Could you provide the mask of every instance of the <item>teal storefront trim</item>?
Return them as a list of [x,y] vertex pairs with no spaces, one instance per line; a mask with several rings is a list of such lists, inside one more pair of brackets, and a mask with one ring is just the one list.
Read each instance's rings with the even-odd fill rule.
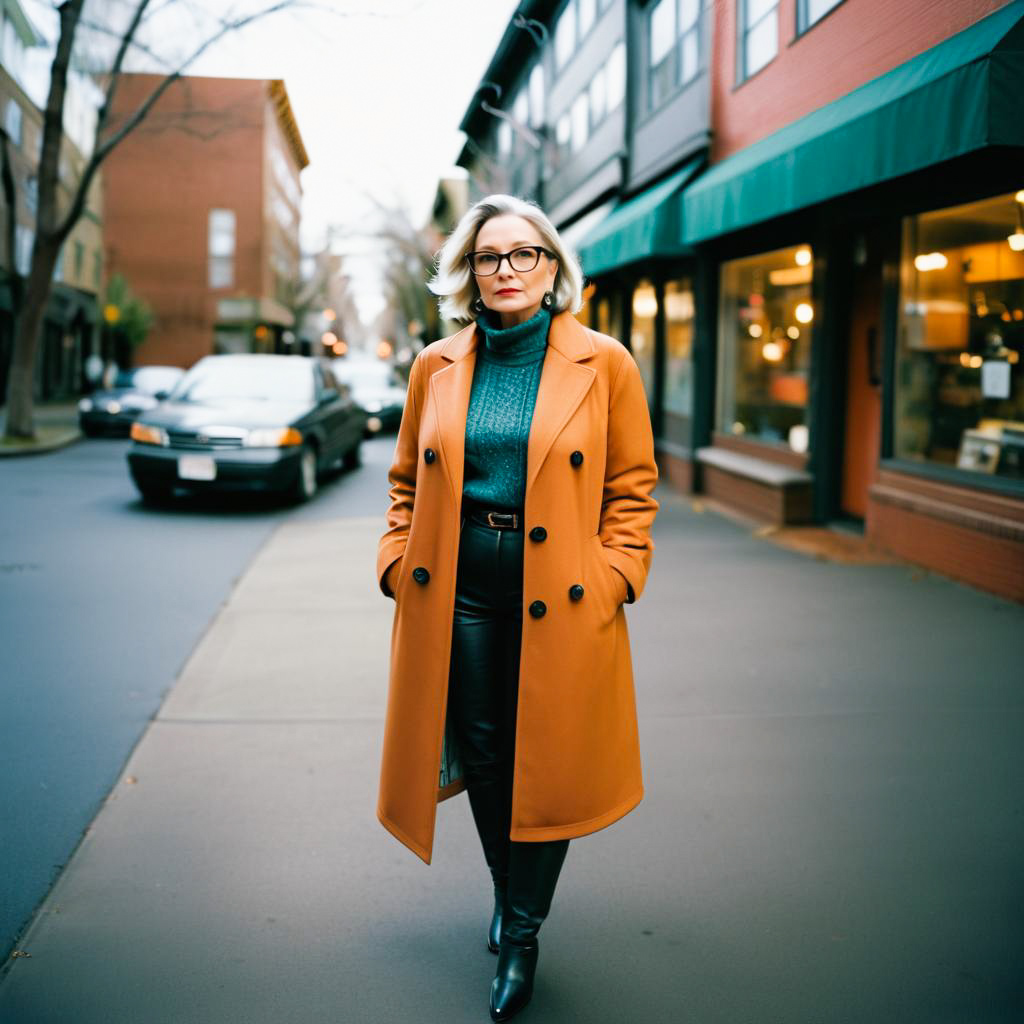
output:
[[1013,0],[1007,6],[889,72],[715,165],[685,190],[682,196],[682,244],[693,244],[991,146],[1024,146],[1024,0]]
[[693,159],[668,178],[617,206],[604,221],[589,232],[581,242],[578,249],[584,271],[588,276],[596,276],[629,264],[654,257],[671,257],[691,252],[691,247],[681,242],[682,215],[681,200],[682,190],[695,174],[703,158]]

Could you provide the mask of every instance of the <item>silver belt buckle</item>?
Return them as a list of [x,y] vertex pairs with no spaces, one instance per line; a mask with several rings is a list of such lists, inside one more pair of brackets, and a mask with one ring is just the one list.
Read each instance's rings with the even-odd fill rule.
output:
[[488,525],[495,528],[516,528],[518,518],[516,513],[497,513],[489,510],[486,515]]

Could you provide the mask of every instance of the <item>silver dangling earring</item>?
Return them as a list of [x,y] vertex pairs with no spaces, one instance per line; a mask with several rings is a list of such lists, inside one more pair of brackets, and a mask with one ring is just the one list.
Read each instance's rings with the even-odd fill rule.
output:
[[542,306],[549,311],[554,305],[554,295],[552,291],[546,291],[542,299]]
[[485,305],[481,296],[478,296],[471,304],[473,311],[479,314],[483,312]]

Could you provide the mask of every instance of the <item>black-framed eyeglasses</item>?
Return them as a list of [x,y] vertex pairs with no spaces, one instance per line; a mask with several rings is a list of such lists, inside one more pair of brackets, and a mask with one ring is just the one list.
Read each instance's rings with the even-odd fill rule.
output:
[[477,276],[490,276],[497,273],[503,260],[507,259],[512,270],[518,272],[532,271],[538,264],[542,253],[550,259],[558,258],[553,252],[541,246],[521,246],[505,253],[499,253],[488,251],[474,251],[467,253],[466,259],[473,274]]

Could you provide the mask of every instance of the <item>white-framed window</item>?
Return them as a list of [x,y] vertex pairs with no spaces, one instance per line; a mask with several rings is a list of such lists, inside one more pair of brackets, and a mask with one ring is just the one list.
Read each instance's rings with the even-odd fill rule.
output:
[[798,32],[802,33],[812,26],[833,9],[841,4],[844,0],[798,0],[797,14]]
[[528,125],[530,118],[530,103],[527,85],[520,88],[513,105],[513,115],[518,123],[522,125]]
[[543,66],[539,62],[533,68],[530,74],[529,85],[530,123],[532,127],[540,127],[544,124],[545,116],[544,106],[545,100],[545,87]]
[[566,65],[575,51],[577,33],[576,29],[577,15],[577,9],[576,0],[569,0],[558,20],[555,31],[554,46],[556,68],[561,69]]
[[577,96],[571,107],[571,152],[579,152],[586,143],[589,133],[589,95],[587,90]]
[[234,281],[233,271],[236,240],[236,219],[234,210],[222,209],[211,209],[209,214],[208,229],[209,287],[214,288],[232,287]]
[[596,9],[595,0],[578,0],[578,33],[580,39],[584,38],[593,26],[596,16]]
[[625,44],[621,42],[614,47],[609,56],[606,66],[606,89],[607,111],[612,112],[624,101],[626,90],[626,59]]
[[510,124],[505,120],[500,120],[497,130],[497,139],[498,151],[501,156],[507,156],[511,153],[512,143],[512,129]]
[[742,81],[751,76],[769,63],[778,53],[778,0],[737,0],[741,14],[740,23],[740,34],[738,79]]
[[572,134],[572,124],[570,114],[567,110],[558,118],[555,128],[555,136],[559,159],[567,152]]
[[648,107],[653,110],[661,106],[671,94],[694,79],[700,70],[700,0],[659,0],[650,10],[648,17]]
[[5,130],[11,140],[12,144],[20,148],[22,144],[23,116],[20,105],[13,98],[8,100],[5,111],[4,122]]
[[608,110],[607,101],[607,84],[605,67],[601,66],[595,74],[589,87],[590,109],[593,125],[598,124],[604,117]]

